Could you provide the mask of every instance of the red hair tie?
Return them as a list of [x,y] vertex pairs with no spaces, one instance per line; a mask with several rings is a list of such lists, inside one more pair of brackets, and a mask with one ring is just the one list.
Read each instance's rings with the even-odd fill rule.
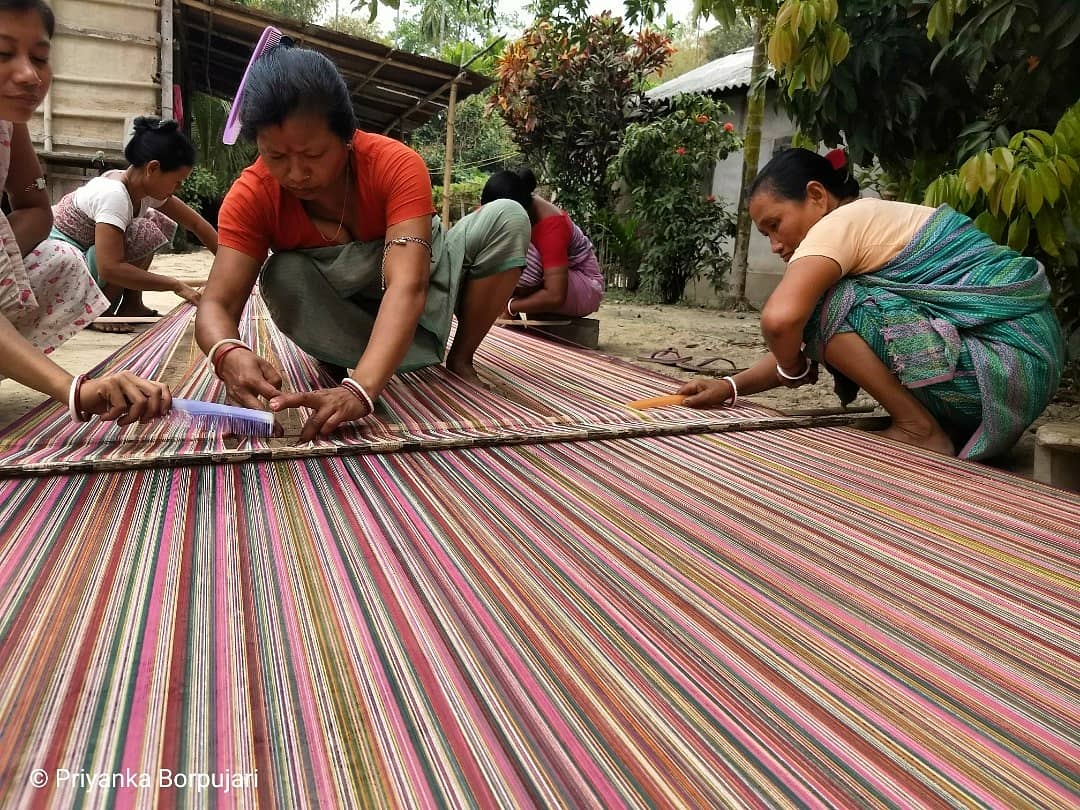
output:
[[839,171],[847,166],[847,157],[845,151],[841,148],[837,148],[828,152],[824,157],[830,164],[834,170]]

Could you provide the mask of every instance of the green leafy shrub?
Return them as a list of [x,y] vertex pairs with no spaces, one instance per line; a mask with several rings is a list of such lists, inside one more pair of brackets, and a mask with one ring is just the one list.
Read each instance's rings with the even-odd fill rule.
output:
[[607,179],[608,167],[620,148],[629,123],[642,120],[651,103],[644,94],[648,77],[668,64],[673,49],[665,35],[647,30],[633,34],[625,30],[622,20],[605,11],[602,15],[573,20],[540,18],[516,41],[508,45],[498,61],[495,91],[490,103],[505,119],[526,161],[557,193],[558,203],[587,231],[598,211],[613,209],[613,194]]
[[640,221],[632,215],[624,215],[608,210],[602,210],[597,213],[591,226],[590,237],[597,251],[608,287],[623,287],[629,292],[636,292],[640,286],[640,267],[643,257],[643,247],[638,235],[641,225]]
[[974,218],[975,224],[994,240],[1040,260],[1046,266],[1055,294],[1056,310],[1071,344],[1070,384],[1076,387],[1080,362],[1080,235],[1076,226],[1080,219],[1080,102],[1067,110],[1052,133],[1036,129],[1021,130],[1010,137],[1006,144],[975,153],[956,171],[944,174],[929,185],[924,202],[935,206],[945,203]]
[[671,304],[681,298],[686,282],[702,273],[719,288],[730,266],[730,256],[721,243],[734,234],[734,215],[707,191],[716,162],[742,146],[732,124],[724,119],[731,111],[727,105],[697,94],[684,94],[673,99],[668,113],[647,124],[632,125],[627,132],[624,144],[612,165],[613,180],[621,180],[629,191],[631,215],[641,224],[642,256],[639,271],[643,296]]
[[[453,182],[450,186],[450,203],[451,221],[459,219],[463,213],[467,214],[480,204],[481,193],[489,175],[475,172],[461,182]],[[433,186],[434,205],[437,211],[441,214],[444,196],[443,185]]]

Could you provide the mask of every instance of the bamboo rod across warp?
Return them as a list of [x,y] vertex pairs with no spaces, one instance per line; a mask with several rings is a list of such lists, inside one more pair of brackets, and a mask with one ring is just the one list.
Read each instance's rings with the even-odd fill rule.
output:
[[[466,446],[800,426],[815,420],[786,418],[749,402],[712,412],[680,407],[643,413],[627,406],[634,399],[670,392],[677,381],[603,356],[496,328],[481,345],[477,367],[491,390],[467,384],[440,366],[395,377],[378,403],[375,417],[342,427],[334,436],[298,447],[296,439],[307,411],[290,411],[283,418],[289,438],[227,441],[216,431],[196,431],[166,419],[146,426],[121,427],[96,421],[74,426],[61,405],[47,402],[0,432],[0,477],[146,467]],[[124,369],[169,383],[176,396],[224,402],[225,391],[192,338],[194,309],[186,303],[119,351],[95,371]],[[282,372],[286,389],[305,390],[330,383],[320,377],[317,364],[277,330],[257,295],[246,309],[240,335]],[[834,425],[855,418],[833,417]]]
[[[1080,801],[1080,562],[1080,499],[1006,474],[842,430],[828,429],[496,447],[0,481],[0,806],[98,806],[379,807],[1076,807]],[[153,786],[80,790],[70,779],[35,790],[28,781],[33,770],[151,774]],[[240,775],[231,791],[157,791],[163,773]]]

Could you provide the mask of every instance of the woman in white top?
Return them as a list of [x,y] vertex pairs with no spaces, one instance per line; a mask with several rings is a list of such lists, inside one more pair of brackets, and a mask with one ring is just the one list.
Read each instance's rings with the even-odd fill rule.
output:
[[167,386],[123,372],[91,380],[82,375],[73,376],[47,357],[58,345],[82,329],[109,304],[94,283],[79,252],[64,242],[47,238],[52,220],[48,196],[26,123],[44,97],[51,83],[50,51],[55,19],[45,0],[0,0],[0,185],[8,194],[12,213],[0,216],[0,355],[0,378],[9,377],[68,405],[73,418],[83,422],[91,413],[126,423],[158,416],[168,411],[172,401]]
[[66,240],[84,251],[89,269],[113,305],[114,314],[136,316],[157,314],[142,305],[142,290],[168,290],[197,305],[200,292],[175,278],[148,272],[155,252],[172,241],[178,223],[189,229],[213,253],[217,248],[217,232],[203,217],[173,195],[192,170],[195,159],[195,148],[174,121],[141,116],[134,121],[134,132],[124,151],[130,165],[127,169],[108,172],[65,196],[54,208],[54,237]]

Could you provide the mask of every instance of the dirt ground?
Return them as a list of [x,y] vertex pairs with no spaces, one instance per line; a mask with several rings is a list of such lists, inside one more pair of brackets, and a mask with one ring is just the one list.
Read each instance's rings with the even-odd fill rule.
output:
[[[604,304],[600,311],[600,350],[679,379],[691,379],[695,374],[671,367],[640,362],[638,358],[667,347],[694,358],[723,357],[744,368],[760,357],[764,349],[756,313],[740,313],[681,306],[653,306],[613,301]],[[71,372],[88,371],[123,345],[132,337],[85,330],[53,353],[54,360]],[[1035,428],[1048,421],[1080,421],[1080,398],[1059,395],[1008,457],[995,463],[1020,474],[1031,475]],[[795,389],[781,389],[752,397],[755,401],[781,409],[838,406],[829,375],[824,372],[818,385]],[[162,255],[155,260],[153,270],[188,280],[204,279],[210,271],[211,255],[204,250],[190,253]],[[0,385],[0,426],[5,425],[46,397],[9,380]],[[146,293],[145,302],[165,313],[180,301],[172,293]],[[863,393],[855,405],[874,405],[873,401]]]

